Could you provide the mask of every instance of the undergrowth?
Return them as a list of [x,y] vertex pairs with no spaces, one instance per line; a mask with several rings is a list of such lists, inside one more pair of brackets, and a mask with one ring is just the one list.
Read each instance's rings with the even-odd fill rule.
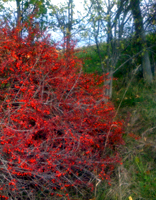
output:
[[121,147],[120,151],[122,155],[122,159],[123,165],[119,167],[114,172],[114,176],[112,179],[111,186],[106,186],[106,183],[101,184],[98,191],[97,200],[138,200],[147,199],[156,200],[156,149],[155,145],[156,139],[156,94],[155,81],[151,87],[145,85],[142,80],[139,82],[133,81],[128,89],[124,99],[123,96],[127,86],[123,87],[119,90],[116,89],[120,83],[121,80],[117,80],[114,84],[113,97],[113,101],[117,110],[121,100],[123,99],[117,117],[124,120],[125,134],[124,133],[125,146]]
[[[134,76],[132,80],[130,74],[122,74],[130,68],[129,63],[121,69],[122,75],[118,73],[114,75],[119,75],[113,83],[113,95],[112,100],[115,106],[116,110],[118,110],[117,117],[119,119],[123,119],[124,123],[124,127],[125,133],[124,135],[125,145],[119,148],[119,150],[122,156],[122,165],[116,168],[112,174],[111,179],[111,185],[106,184],[104,181],[99,184],[97,188],[96,197],[93,199],[100,200],[156,200],[156,149],[155,145],[156,141],[156,89],[156,80],[154,80],[153,84],[149,86],[146,85],[143,80],[140,76],[140,72]],[[100,72],[100,68],[99,64],[95,65],[97,56],[94,52],[95,51],[90,49],[84,57],[80,54],[84,59],[84,71],[88,73],[93,72]],[[89,56],[94,59],[88,59]],[[127,91],[125,95],[126,89]]]

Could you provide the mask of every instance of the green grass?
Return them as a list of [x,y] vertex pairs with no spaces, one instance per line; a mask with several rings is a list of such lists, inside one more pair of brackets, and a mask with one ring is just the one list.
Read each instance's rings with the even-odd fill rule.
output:
[[[96,189],[97,191],[96,196],[93,197],[97,200],[156,200],[156,132],[156,81],[150,86],[145,85],[142,79],[139,80],[136,76],[132,80],[131,77],[118,73],[117,75],[118,80],[113,82],[113,95],[112,100],[117,110],[120,105],[117,115],[118,119],[124,119],[124,129],[125,133],[124,135],[125,145],[119,148],[122,159],[123,165],[117,167],[114,172],[111,178],[111,187],[104,181],[100,183]],[[99,60],[96,64],[97,55],[90,48],[86,55],[81,55],[84,59],[84,71],[88,73],[97,71],[101,73],[99,69]],[[140,138],[137,140],[132,137],[133,136]],[[89,57],[94,59],[89,59]]]
[[[97,196],[97,200],[103,200],[101,199],[110,200],[128,200],[130,196],[134,200],[140,200],[144,199],[149,200],[156,200],[156,145],[155,147],[156,141],[156,82],[154,82],[152,86],[148,87],[143,84],[143,82],[139,83],[134,80],[129,87],[123,99],[124,92],[127,88],[122,86],[120,90],[116,90],[115,85],[119,86],[118,79],[114,85],[113,98],[112,99],[117,110],[121,100],[122,101],[121,106],[118,113],[118,118],[124,120],[125,131],[124,138],[125,142],[125,146],[121,147],[120,152],[122,159],[123,165],[115,170],[115,177],[112,177],[112,186],[107,187],[107,189],[103,188],[107,186],[101,186],[101,189],[99,189],[99,193]],[[129,135],[132,133],[137,137],[139,137],[139,140],[136,140]],[[101,195],[101,190],[103,191]]]
[[[89,47],[84,47],[81,52],[80,50],[77,55],[78,55],[78,57],[82,59],[83,61],[84,59],[83,71],[86,73],[93,73],[95,72],[102,73],[101,63],[100,59],[96,50],[96,46],[93,46]],[[105,58],[106,54],[105,51],[106,53],[106,46],[104,45],[100,45],[100,47],[102,54],[101,53],[102,58]]]

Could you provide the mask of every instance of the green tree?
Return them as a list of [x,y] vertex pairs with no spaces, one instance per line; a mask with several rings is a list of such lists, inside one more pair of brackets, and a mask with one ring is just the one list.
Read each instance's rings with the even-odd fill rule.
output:
[[[27,21],[29,21],[29,17],[31,14],[35,15],[35,18],[38,19],[38,22],[40,26],[41,30],[45,28],[44,25],[47,23],[48,13],[47,13],[49,5],[50,5],[50,0],[14,0],[16,4],[16,8],[14,14],[16,13],[16,22],[15,24],[20,26],[23,23]],[[11,2],[11,0],[3,0],[3,8],[5,7],[5,3],[7,2]],[[2,10],[3,12],[3,9]]]
[[[105,1],[101,0],[90,0],[90,4],[93,5],[88,19],[90,23],[90,33],[92,30],[92,36],[96,44],[97,50],[100,59],[101,67],[105,69],[103,71],[109,72],[111,78],[108,80],[112,80],[113,69],[116,65],[118,60],[123,54],[119,54],[126,49],[125,44],[123,41],[126,38],[133,38],[136,44],[135,51],[132,50],[132,53],[136,55],[137,58],[139,54],[142,59],[142,65],[143,76],[146,83],[151,84],[153,80],[149,55],[147,42],[146,39],[146,31],[145,27],[151,27],[152,25],[154,31],[155,10],[152,8],[155,8],[155,3],[151,1],[142,2],[142,8],[147,10],[144,12],[149,14],[146,14],[143,21],[143,11],[141,12],[140,4],[140,0],[130,0],[132,1],[125,0],[115,1],[109,0]],[[102,50],[104,49],[100,48],[102,42],[107,42],[107,56],[102,56]],[[107,92],[110,97],[112,96],[111,86],[113,82],[109,81],[110,88]],[[135,28],[135,34],[134,32],[133,25]],[[133,57],[134,55],[128,55]]]
[[[73,0],[68,0],[68,2],[64,4],[61,4],[58,6],[51,5],[50,10],[51,8],[51,16],[54,16],[56,20],[55,21],[53,24],[55,27],[56,28],[57,28],[63,33],[64,43],[66,46],[67,50],[69,47],[72,35],[72,31],[74,22],[73,16],[74,10],[74,5]],[[65,46],[64,47],[65,49]]]
[[65,47],[64,45],[64,50],[69,48],[69,45],[71,41],[71,39],[75,38],[76,35],[76,39],[78,38],[81,32],[85,29],[86,23],[85,19],[87,15],[88,14],[83,14],[80,12],[76,10],[75,4],[73,0],[69,0],[65,2],[57,5],[51,5],[49,8],[51,9],[49,10],[51,17],[51,19],[50,19],[53,30],[53,31],[57,31],[61,33],[63,35],[64,41]]
[[[127,18],[128,10],[127,5],[124,0],[120,1],[113,1],[109,0],[105,1],[99,0],[90,0],[91,8],[91,10],[89,18],[90,25],[91,27],[89,31],[91,30],[92,32],[92,36],[94,39],[96,45],[97,51],[98,57],[99,55],[101,67],[104,73],[109,73],[107,82],[105,83],[110,86],[109,87],[105,92],[111,99],[112,96],[112,90],[113,72],[119,58],[120,52],[119,47],[124,45],[119,41],[123,39],[122,38],[124,33],[124,28],[126,21],[127,23]],[[104,49],[102,43],[105,43],[106,49]]]

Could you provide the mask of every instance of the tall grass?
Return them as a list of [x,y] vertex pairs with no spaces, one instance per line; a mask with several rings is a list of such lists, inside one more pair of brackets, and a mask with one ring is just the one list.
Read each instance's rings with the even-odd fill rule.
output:
[[[129,85],[130,77],[121,73],[117,73],[118,78],[113,84],[113,94],[112,101],[117,109],[120,103],[119,111],[117,117],[124,120],[125,133],[124,136],[125,142],[125,146],[120,147],[120,152],[122,156],[122,160],[123,164],[115,169],[112,174],[110,186],[104,182],[101,182],[98,186],[96,195],[93,199],[100,200],[156,200],[156,132],[156,81],[150,86],[146,86],[141,78],[135,77]],[[78,54],[84,58],[84,71],[88,73],[97,71],[97,72],[101,73],[99,65],[99,60],[96,64],[97,55],[95,52],[95,50],[90,48],[89,50],[85,49],[86,54]],[[122,70],[126,72],[126,68]]]

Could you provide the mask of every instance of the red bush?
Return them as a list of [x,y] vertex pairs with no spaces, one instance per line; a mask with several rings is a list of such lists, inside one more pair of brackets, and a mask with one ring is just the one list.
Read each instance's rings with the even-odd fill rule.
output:
[[62,195],[62,191],[68,196],[70,189],[79,191],[83,188],[93,188],[95,179],[109,179],[114,165],[120,161],[116,148],[116,146],[123,144],[122,135],[122,123],[115,121],[114,123],[113,118],[115,113],[113,105],[109,102],[105,103],[104,88],[103,84],[104,76],[89,74],[83,74],[82,69],[82,62],[74,54],[73,50],[60,56],[57,52],[55,47],[50,44],[48,38],[42,41],[32,42],[30,35],[23,39],[18,38],[18,28],[10,30],[9,28],[5,27],[0,29],[0,85],[1,89],[0,94],[0,117],[1,121],[0,128],[0,134],[1,172],[3,175],[3,184],[0,185],[5,191],[9,191],[7,195],[11,195],[17,197],[24,195],[23,191],[29,191],[30,197],[40,191],[44,197],[46,190],[49,195]]

